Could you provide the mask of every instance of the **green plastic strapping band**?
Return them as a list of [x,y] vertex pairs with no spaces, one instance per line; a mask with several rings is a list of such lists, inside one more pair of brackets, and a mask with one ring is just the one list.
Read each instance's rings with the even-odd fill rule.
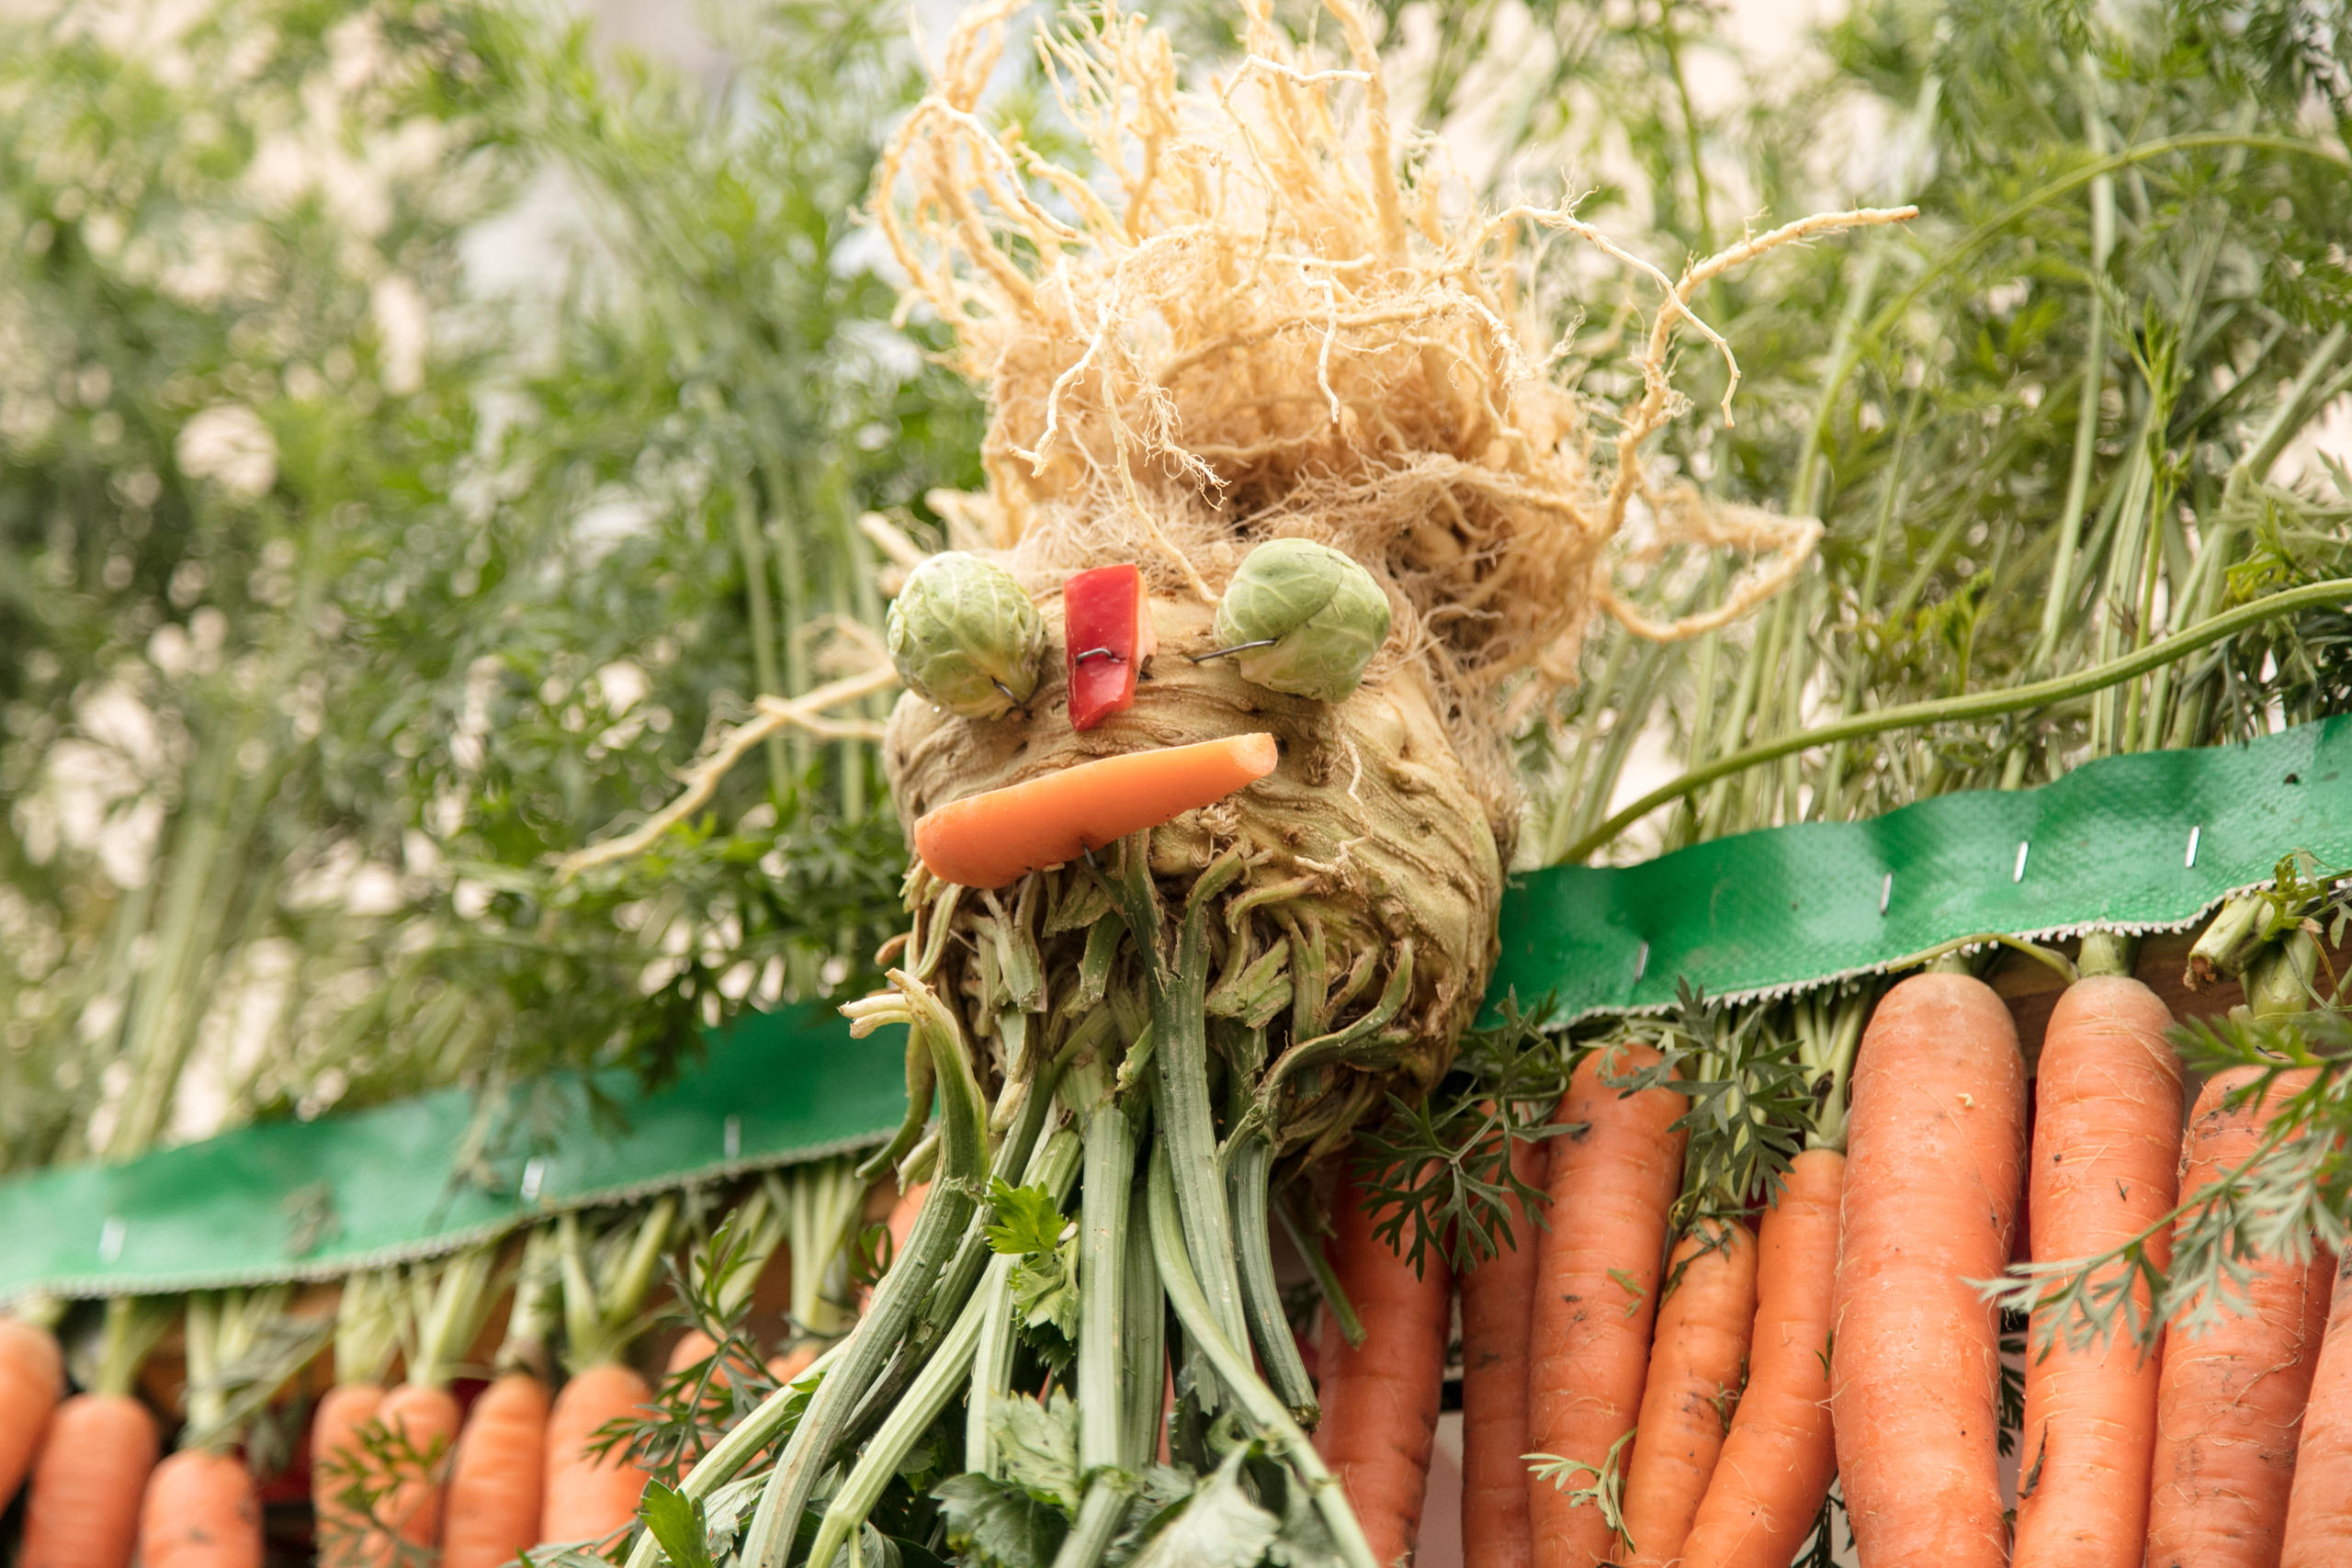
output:
[[2048,939],[2098,928],[2134,932],[2188,928],[2230,894],[2267,883],[2280,856],[2302,849],[2329,867],[2352,865],[2352,716],[2342,716],[2235,746],[2104,758],[2040,789],[1939,795],[1863,822],[1794,825],[1716,840],[1626,868],[1554,867],[1521,879],[1503,906],[1501,953],[1488,1003],[1513,993],[1530,1007],[1549,997],[1551,1022],[1669,1006],[1682,979],[1728,1000],[1768,996],[1883,969],[1939,944],[1980,933]]
[[[2328,866],[2352,865],[2352,717],[2324,720],[2242,746],[2104,759],[2040,790],[1939,796],[1863,823],[1796,825],[1713,841],[1627,868],[1556,867],[1518,879],[1504,900],[1500,963],[1488,998],[1549,999],[1551,1021],[1669,1006],[1684,978],[1717,998],[1764,997],[1882,969],[1942,942],[1983,933],[2046,938],[2097,928],[2140,931],[2189,927],[2228,894],[2267,883],[2280,855],[2304,849]],[[600,1084],[628,1111],[626,1130],[597,1126],[579,1080],[559,1082],[556,1152],[536,1160],[523,1151],[548,1144],[547,1125],[483,1115],[469,1096],[452,1090],[313,1122],[263,1124],[122,1165],[60,1168],[0,1180],[0,1301],[36,1292],[76,1297],[317,1278],[448,1251],[544,1215],[876,1145],[898,1125],[904,1105],[902,1043],[890,1037],[857,1042],[830,1011],[806,1009],[748,1019],[713,1040],[706,1066],[667,1090],[640,1100],[625,1078]]]

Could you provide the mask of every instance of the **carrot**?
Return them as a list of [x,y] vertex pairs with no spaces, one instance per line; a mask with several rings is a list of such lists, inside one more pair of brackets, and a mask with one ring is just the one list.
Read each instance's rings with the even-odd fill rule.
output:
[[474,1401],[451,1459],[445,1506],[440,1568],[501,1568],[540,1540],[550,1395],[544,1372],[548,1363],[546,1340],[558,1303],[557,1234],[544,1227],[527,1235],[519,1261],[505,1333],[494,1362],[495,1378]]
[[57,1341],[49,1331],[14,1317],[0,1317],[0,1508],[5,1508],[14,1497],[31,1465],[47,1424],[64,1392],[63,1360]]
[[1024,782],[950,802],[919,818],[912,828],[917,852],[933,874],[944,881],[982,888],[1001,887],[1031,871],[1078,860],[1081,854],[1216,801],[1272,772],[1279,759],[1273,736],[1260,732],[1190,744],[1127,752],[1066,767]]
[[378,1505],[378,1517],[412,1547],[431,1548],[439,1542],[449,1451],[458,1431],[460,1412],[455,1398],[444,1385],[410,1382],[390,1392],[378,1408],[377,1418],[388,1435],[397,1440],[398,1475],[383,1478],[395,1483]]
[[633,1519],[649,1472],[620,1443],[605,1448],[597,1433],[609,1423],[639,1416],[653,1397],[646,1380],[623,1361],[642,1303],[653,1281],[678,1207],[674,1196],[662,1198],[639,1222],[616,1225],[598,1248],[603,1266],[593,1278],[577,1215],[566,1215],[557,1222],[568,1352],[572,1359],[571,1375],[556,1396],[546,1427],[545,1476],[539,1534],[541,1543],[605,1541],[628,1527]]
[[780,1386],[787,1384],[807,1371],[817,1359],[820,1350],[814,1341],[804,1341],[770,1358],[766,1364],[767,1374]]
[[1831,1348],[1832,1413],[1838,1461],[1850,1522],[1863,1563],[2002,1568],[2009,1546],[1997,1473],[1999,1360],[1997,1315],[1971,1282],[1997,1276],[2009,1261],[2024,1150],[2024,1069],[2011,1017],[1991,987],[1964,975],[1928,972],[1901,982],[1882,999],[1862,1038],[1854,1072]]
[[2334,1568],[2352,1561],[2352,1253],[2347,1253],[2335,1272],[2331,1314],[2315,1366],[2301,1435],[2280,1558],[2280,1568]]
[[1834,1148],[1811,1148],[1794,1157],[1779,1196],[1763,1218],[1758,1240],[1758,1308],[1752,1329],[1749,1374],[1713,1472],[1683,1548],[1683,1568],[1785,1568],[1812,1529],[1836,1469],[1829,1413],[1828,1350],[1845,1156]]
[[550,1395],[543,1380],[529,1371],[503,1372],[476,1399],[454,1454],[447,1495],[440,1568],[500,1568],[539,1541]]
[[313,1412],[310,1438],[311,1481],[318,1553],[325,1568],[362,1568],[383,1559],[381,1543],[371,1542],[365,1517],[343,1502],[344,1495],[365,1472],[362,1431],[376,1419],[386,1391],[372,1383],[344,1383],[328,1390]]
[[141,1511],[138,1553],[141,1568],[263,1568],[264,1551],[261,1508],[254,1481],[243,1459],[235,1452],[189,1448],[171,1455],[153,1471]]
[[1419,1272],[1374,1232],[1375,1217],[1352,1174],[1343,1171],[1333,1199],[1334,1235],[1329,1258],[1365,1331],[1362,1345],[1350,1345],[1332,1314],[1325,1313],[1318,1354],[1320,1420],[1314,1445],[1341,1482],[1379,1563],[1408,1561],[1418,1540],[1431,1450],[1441,1407],[1453,1294],[1451,1272],[1435,1250],[1426,1253]]
[[1726,1437],[1731,1404],[1739,1395],[1755,1313],[1758,1260],[1756,1237],[1736,1220],[1705,1222],[1674,1248],[1659,1308],[1623,1504],[1627,1560],[1637,1568],[1678,1562]]
[[317,1551],[323,1568],[374,1568],[389,1560],[389,1544],[370,1538],[366,1518],[345,1504],[344,1495],[367,1478],[362,1430],[376,1419],[384,1393],[381,1383],[398,1348],[397,1270],[356,1274],[344,1281],[338,1302],[334,1344],[334,1385],[320,1401],[312,1416],[309,1443],[311,1486]]
[[1646,1045],[1629,1043],[1589,1055],[1578,1066],[1554,1119],[1575,1129],[1552,1140],[1546,1182],[1552,1224],[1541,1235],[1530,1358],[1529,1443],[1568,1467],[1555,1479],[1536,1473],[1528,1478],[1536,1562],[1543,1568],[1590,1568],[1611,1554],[1614,1530],[1602,1509],[1574,1491],[1601,1485],[1634,1421],[1645,1384],[1651,1327],[1671,1204],[1679,1187],[1685,1135],[1672,1127],[1686,1107],[1682,1097],[1661,1086],[1627,1097],[1602,1080],[1653,1066],[1660,1058]]
[[541,1542],[601,1541],[628,1525],[639,1504],[648,1472],[616,1449],[601,1456],[593,1450],[598,1430],[610,1421],[640,1414],[652,1396],[645,1379],[626,1365],[607,1361],[583,1368],[566,1382],[555,1401],[546,1427],[545,1478],[539,1535]]
[[[2151,1568],[2185,1564],[2226,1568],[2278,1562],[2297,1456],[2298,1433],[2320,1346],[2311,1317],[2330,1287],[2325,1261],[2255,1258],[2244,1312],[2224,1306],[2221,1319],[2200,1337],[2170,1328],[2165,1336],[2159,1388],[2146,1561]],[[2262,1069],[2242,1066],[2214,1076],[2200,1092],[2187,1136],[2180,1183],[2185,1202],[2255,1153],[2274,1106],[2310,1082],[2310,1070],[2280,1075],[2261,1104],[2225,1105],[2228,1095],[2259,1076]]]
[[[2050,1261],[2102,1254],[2152,1226],[2174,1206],[2182,1100],[2180,1066],[2164,1035],[2172,1019],[2165,1001],[2134,979],[2113,976],[2086,976],[2066,990],[2050,1019],[2038,1065],[2028,1213],[2033,1259]],[[2029,1342],[2014,1562],[2021,1567],[2138,1568],[2145,1535],[2159,1371],[2158,1362],[2120,1328],[2104,1343],[2072,1349],[2047,1309],[2036,1312]],[[2151,1252],[2159,1268],[2170,1250],[2160,1242]],[[2148,1306],[2146,1285],[2133,1287],[2142,1312]]]
[[161,1432],[154,1416],[133,1393],[140,1367],[170,1320],[168,1314],[133,1297],[108,1300],[95,1371],[85,1391],[60,1404],[51,1418],[29,1487],[19,1568],[128,1568],[135,1548],[141,1499],[159,1458]]
[[124,1393],[82,1393],[65,1401],[55,1412],[32,1480],[18,1568],[128,1568],[135,1546],[141,1502],[160,1453],[160,1432],[154,1417],[139,1399]]
[[[1527,1368],[1539,1247],[1532,1216],[1514,1196],[1506,1201],[1510,1236],[1495,1256],[1474,1265],[1460,1277],[1464,1418],[1462,1526],[1464,1562],[1501,1568],[1532,1568],[1533,1551],[1524,1455],[1529,1450]],[[1544,1180],[1546,1149],[1542,1143],[1511,1140],[1506,1156],[1520,1179],[1537,1186]]]

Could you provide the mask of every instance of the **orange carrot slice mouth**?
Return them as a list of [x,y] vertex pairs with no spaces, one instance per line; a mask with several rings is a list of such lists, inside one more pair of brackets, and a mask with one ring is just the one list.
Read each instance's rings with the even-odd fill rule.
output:
[[1279,757],[1272,735],[1257,732],[1219,739],[1121,754],[1085,762],[1023,783],[952,802],[922,816],[914,825],[915,850],[931,872],[943,880],[980,888],[1001,887],[1031,871],[1064,863],[1086,852],[1216,801],[1272,772]]

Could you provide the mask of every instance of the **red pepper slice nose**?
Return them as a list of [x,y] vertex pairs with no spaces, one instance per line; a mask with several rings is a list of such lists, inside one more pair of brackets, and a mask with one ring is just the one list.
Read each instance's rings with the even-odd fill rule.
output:
[[1067,580],[1064,591],[1064,635],[1069,714],[1074,729],[1086,730],[1133,704],[1138,674],[1156,649],[1145,585],[1138,568],[1130,563],[1082,570]]

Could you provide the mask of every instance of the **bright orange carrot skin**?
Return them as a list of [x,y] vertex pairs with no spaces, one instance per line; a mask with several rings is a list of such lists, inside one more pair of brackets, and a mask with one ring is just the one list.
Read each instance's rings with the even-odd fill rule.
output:
[[807,1371],[818,1358],[820,1349],[814,1342],[805,1341],[770,1358],[766,1363],[766,1370],[771,1379],[780,1385],[788,1383]]
[[[378,1506],[379,1518],[396,1529],[400,1540],[413,1547],[431,1548],[439,1541],[450,1452],[458,1435],[460,1412],[454,1396],[445,1388],[411,1383],[390,1390],[378,1409],[377,1418],[387,1431],[403,1440],[398,1449],[403,1467],[397,1488]],[[420,1471],[407,1469],[412,1455]]]
[[1551,1139],[1546,1183],[1550,1227],[1541,1235],[1530,1362],[1530,1449],[1589,1467],[1566,1478],[1566,1486],[1529,1474],[1530,1507],[1538,1568],[1594,1568],[1613,1551],[1613,1532],[1600,1508],[1568,1495],[1594,1483],[1614,1447],[1633,1427],[1641,1402],[1670,1206],[1679,1186],[1685,1134],[1669,1130],[1687,1106],[1682,1096],[1661,1087],[1626,1098],[1601,1080],[1604,1070],[1619,1077],[1657,1063],[1656,1051],[1629,1043],[1611,1050],[1606,1066],[1597,1052],[1579,1064],[1554,1119],[1577,1129]]
[[128,1568],[136,1545],[141,1502],[160,1453],[160,1432],[154,1417],[138,1399],[126,1395],[88,1393],[71,1397],[56,1409],[31,1481],[18,1568]]
[[1408,1560],[1417,1545],[1430,1461],[1441,1406],[1453,1293],[1451,1274],[1434,1248],[1426,1253],[1420,1274],[1374,1232],[1375,1219],[1351,1173],[1343,1176],[1334,1195],[1329,1259],[1366,1332],[1362,1346],[1351,1346],[1329,1314],[1325,1315],[1317,1358],[1322,1417],[1315,1435],[1316,1447],[1346,1490],[1378,1563]]
[[518,1371],[497,1378],[475,1400],[454,1454],[446,1502],[440,1568],[502,1568],[539,1540],[550,1395],[539,1377]]
[[1761,1222],[1758,1244],[1758,1308],[1751,1338],[1749,1377],[1683,1551],[1683,1568],[1786,1568],[1813,1528],[1837,1468],[1829,1412],[1828,1350],[1845,1158],[1838,1150],[1812,1149],[1796,1156],[1779,1196]]
[[1999,1360],[1997,1315],[1971,1282],[1996,1277],[2008,1263],[2025,1155],[2024,1068],[2011,1016],[1991,988],[1966,976],[1928,972],[1901,982],[1880,1003],[1861,1040],[1854,1070],[1831,1352],[1832,1413],[1840,1480],[1863,1568],[1935,1564],[1939,1568],[2006,1568],[2009,1541],[1997,1475]]
[[1185,812],[1204,807],[1273,772],[1279,759],[1273,736],[1261,732],[1185,745],[1150,749],[1102,758],[942,806],[920,818],[914,827],[915,848],[925,864],[940,879],[982,888],[998,888],[1034,870],[1064,863],[1129,834],[1170,821]]
[[1743,1224],[1713,1222],[1679,1242],[1669,1260],[1623,1496],[1625,1559],[1634,1568],[1657,1568],[1678,1562],[1727,1435],[1728,1411],[1741,1391],[1755,1313],[1758,1257],[1756,1236]]
[[[1527,1484],[1529,1357],[1539,1248],[1537,1225],[1516,1198],[1506,1200],[1511,1235],[1494,1257],[1473,1266],[1459,1280],[1463,1351],[1463,1474],[1462,1524],[1464,1562],[1489,1568],[1532,1568],[1533,1548]],[[1546,1163],[1545,1145],[1512,1140],[1508,1153],[1511,1168],[1521,1180],[1541,1188]]]
[[51,1413],[64,1393],[63,1359],[53,1335],[14,1318],[0,1317],[0,1509],[7,1506],[27,1476]]
[[546,1429],[546,1465],[540,1534],[542,1543],[605,1540],[632,1522],[648,1472],[615,1450],[600,1457],[594,1452],[597,1431],[608,1422],[636,1413],[650,1402],[652,1393],[642,1377],[625,1365],[605,1363],[580,1370],[564,1385],[554,1403]]
[[341,1495],[358,1480],[364,1480],[365,1461],[359,1446],[359,1430],[375,1419],[386,1391],[373,1384],[343,1384],[331,1389],[320,1401],[312,1417],[310,1439],[311,1481],[318,1558],[323,1568],[374,1568],[389,1559],[385,1543],[373,1538],[365,1519],[342,1504]]
[[[2279,1562],[2287,1507],[2297,1463],[2299,1431],[2319,1349],[2312,1316],[2328,1294],[2332,1268],[2323,1258],[2305,1264],[2262,1258],[2254,1261],[2247,1313],[2229,1311],[2201,1337],[2168,1328],[2163,1350],[2146,1554],[2150,1568],[2267,1568]],[[2215,1076],[2199,1095],[2188,1134],[2179,1186],[2185,1201],[2255,1153],[2275,1106],[2310,1082],[2308,1071],[2281,1075],[2262,1104],[2225,1105],[2228,1094],[2258,1076],[2259,1068],[2237,1068]]]
[[2335,1272],[2330,1316],[2315,1366],[2300,1440],[2280,1558],[2280,1568],[2335,1568],[2352,1562],[2352,1253],[2347,1253]]
[[141,1568],[263,1568],[264,1551],[261,1505],[250,1472],[241,1455],[201,1450],[184,1450],[164,1459],[152,1472],[141,1512],[138,1553]]
[[[2103,1254],[2158,1222],[2175,1203],[2182,1096],[2180,1066],[2164,1034],[2173,1021],[2164,1000],[2135,979],[2087,976],[2067,988],[2052,1015],[2038,1064],[2028,1210],[2032,1258],[2045,1262]],[[2013,1562],[2019,1568],[2140,1568],[2152,1466],[2160,1362],[2120,1329],[2104,1343],[2071,1349],[2060,1332],[2041,1350],[2053,1314],[2037,1312],[2029,1340],[2020,1466],[2033,1484],[2018,1505]],[[2166,1236],[2151,1248],[2159,1268],[2170,1253]],[[2133,1288],[2143,1314],[2149,1303],[2143,1283]]]

